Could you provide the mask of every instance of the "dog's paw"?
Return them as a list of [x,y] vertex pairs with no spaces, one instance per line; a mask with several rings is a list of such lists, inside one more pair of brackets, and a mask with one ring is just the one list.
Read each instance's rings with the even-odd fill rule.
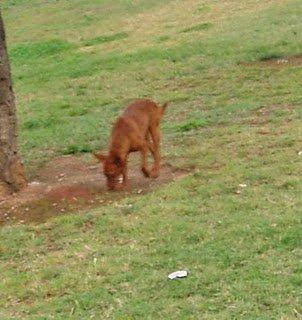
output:
[[152,169],[151,172],[150,176],[152,177],[150,178],[155,178],[153,179],[158,178],[159,174],[159,170],[156,169]]
[[126,183],[122,183],[121,185],[121,189],[119,190],[125,191],[130,190],[130,186],[127,182],[127,185]]
[[115,186],[111,188],[108,190],[115,191],[125,191],[129,189],[129,185],[127,184],[121,183],[117,183],[119,184],[113,185]]
[[141,169],[145,177],[149,178],[150,176],[150,171],[146,168],[144,167]]

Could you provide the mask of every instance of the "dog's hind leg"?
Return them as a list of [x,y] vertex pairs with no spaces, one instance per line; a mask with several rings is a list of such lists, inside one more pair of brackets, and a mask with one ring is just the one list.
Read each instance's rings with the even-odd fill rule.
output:
[[148,146],[150,152],[152,153],[153,157],[154,157],[155,148],[153,143],[150,139],[150,135],[149,131],[146,135],[146,142]]
[[148,168],[147,161],[147,157],[149,149],[148,145],[146,142],[142,147],[140,151],[141,151],[141,169],[145,177],[150,177],[150,172]]
[[159,150],[160,148],[160,130],[158,126],[151,126],[149,130],[153,141],[152,146],[150,143],[150,150],[152,153],[154,160],[154,165],[151,171],[151,177],[155,178],[158,177],[160,168],[160,163],[161,159]]

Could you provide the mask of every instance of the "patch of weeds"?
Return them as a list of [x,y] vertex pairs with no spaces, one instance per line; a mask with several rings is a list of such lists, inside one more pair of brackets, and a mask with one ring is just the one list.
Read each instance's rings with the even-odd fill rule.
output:
[[79,96],[85,96],[87,90],[81,88],[77,88],[76,91],[76,95]]
[[259,60],[262,61],[267,61],[269,60],[282,58],[283,57],[279,54],[277,53],[265,53],[261,56],[260,56]]
[[289,230],[286,233],[283,237],[280,244],[286,248],[290,250],[292,250],[298,247],[301,247],[302,243],[302,234],[299,226],[295,227],[293,227]]
[[60,53],[69,49],[73,47],[72,44],[64,40],[56,39],[47,41],[31,43],[33,42],[23,43],[18,45],[14,47],[10,50],[10,55],[15,62],[19,61],[35,59],[42,57],[54,55]]
[[89,153],[93,151],[93,148],[91,146],[87,145],[83,145],[79,146],[80,145],[71,144],[73,145],[69,145],[64,151],[63,149],[63,154],[66,155],[81,153]]
[[39,120],[32,119],[32,120],[25,121],[23,124],[23,128],[26,129],[34,129],[39,128],[43,126],[41,121]]
[[203,5],[197,9],[196,12],[199,13],[203,13],[211,11],[211,10],[210,6],[204,5]]
[[292,284],[300,288],[301,288],[302,284],[302,275],[301,273],[296,275],[291,276],[291,279],[290,280]]
[[296,139],[295,139],[291,137],[286,136],[282,136],[279,140],[279,145],[283,147],[284,148],[288,147],[289,148],[293,147],[295,145]]
[[259,102],[247,101],[241,101],[234,103],[230,104],[211,110],[208,116],[211,122],[218,123],[227,123],[231,121],[233,123],[240,120],[244,113],[257,109],[261,105]]
[[193,130],[204,127],[205,126],[209,124],[209,121],[205,119],[199,118],[201,119],[193,119],[183,123],[179,124],[176,127],[175,125],[175,130],[178,132],[185,132]]
[[260,47],[254,48],[249,52],[247,57],[246,58],[247,61],[261,61],[265,62],[271,60],[282,58],[283,55],[279,52],[279,50],[273,47],[264,45],[261,45]]
[[279,188],[282,189],[288,190],[298,188],[299,186],[298,187],[298,182],[296,181],[286,181],[282,183]]
[[197,64],[195,67],[195,71],[203,71],[205,69],[205,65],[201,63]]
[[161,35],[163,36],[159,36],[157,39],[158,42],[164,42],[170,39],[170,36],[166,35]]
[[56,106],[60,109],[64,110],[65,109],[69,109],[71,106],[71,104],[67,102],[63,102],[57,105],[59,106]]
[[122,33],[117,33],[110,35],[106,35],[100,36],[90,39],[89,39],[84,42],[84,46],[90,46],[104,43],[111,42],[127,38],[128,36],[129,35],[125,32],[120,32]]
[[72,117],[78,116],[82,116],[88,113],[88,110],[85,108],[76,108],[78,109],[74,109],[70,111],[68,115]]
[[106,106],[112,103],[112,100],[105,100],[101,101],[98,105],[99,106]]
[[84,14],[83,17],[83,19],[81,23],[79,24],[82,26],[86,26],[91,24],[100,18],[96,15],[90,14]]
[[58,124],[58,119],[51,117],[47,119],[31,119],[24,122],[22,126],[25,129],[31,130],[41,128],[45,128],[55,125],[53,124]]
[[2,8],[5,9],[9,9],[11,7],[17,6],[21,6],[28,3],[28,1],[26,0],[9,0],[7,1],[5,2],[7,3],[2,4]]
[[41,275],[41,279],[44,280],[52,280],[59,277],[61,273],[61,271],[59,267],[55,267],[55,269],[53,266],[49,267],[48,267],[43,270],[42,269]]
[[212,23],[204,23],[200,24],[193,26],[190,27],[182,30],[181,33],[193,32],[197,31],[208,30],[211,26],[212,28]]

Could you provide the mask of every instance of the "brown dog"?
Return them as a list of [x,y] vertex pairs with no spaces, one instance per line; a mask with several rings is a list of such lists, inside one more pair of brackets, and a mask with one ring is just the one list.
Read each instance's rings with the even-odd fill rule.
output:
[[[166,102],[162,107],[150,100],[138,100],[128,106],[116,122],[112,130],[110,147],[108,156],[96,153],[93,154],[103,163],[104,169],[104,173],[107,178],[107,185],[109,189],[116,189],[122,187],[126,187],[128,183],[127,168],[127,160],[129,153],[139,151],[141,152],[141,170],[145,176],[155,178],[159,176],[160,162],[160,155],[159,151],[160,145],[160,121],[168,104]],[[150,172],[147,166],[147,160],[148,150],[152,153],[154,160],[154,166]],[[119,184],[119,178],[122,174],[123,180],[122,185]],[[152,142],[149,140],[151,135]]]

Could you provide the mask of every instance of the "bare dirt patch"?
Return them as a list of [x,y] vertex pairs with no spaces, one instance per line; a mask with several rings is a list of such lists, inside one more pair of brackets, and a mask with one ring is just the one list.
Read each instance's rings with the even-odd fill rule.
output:
[[21,223],[35,222],[37,223],[42,222],[51,217],[66,213],[79,211],[114,202],[128,196],[146,193],[160,185],[173,181],[186,175],[186,171],[178,170],[167,164],[162,167],[159,178],[155,179],[146,179],[141,173],[139,167],[131,160],[129,174],[131,184],[129,190],[117,192],[108,192],[106,188],[106,182],[101,170],[101,166],[92,159],[87,161],[81,157],[69,156],[64,156],[53,160],[45,165],[37,171],[32,182],[20,193],[3,199],[0,203],[0,224],[15,221]]
[[251,66],[268,67],[280,69],[290,66],[291,67],[301,67],[302,65],[302,56],[294,56],[290,57],[285,57],[264,59],[260,61],[252,62],[243,62],[240,64],[247,66]]

